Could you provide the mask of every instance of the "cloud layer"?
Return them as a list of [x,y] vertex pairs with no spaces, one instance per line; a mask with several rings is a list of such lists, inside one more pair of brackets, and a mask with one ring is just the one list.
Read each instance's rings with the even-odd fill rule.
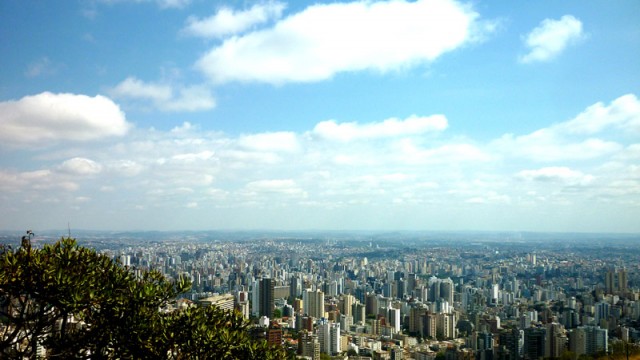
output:
[[341,72],[369,70],[385,72],[431,62],[445,53],[454,50],[475,39],[484,31],[477,20],[479,16],[468,6],[449,0],[420,0],[413,2],[400,0],[389,2],[382,1],[321,4],[314,5],[281,20],[271,27],[236,37],[228,38],[208,52],[198,60],[196,66],[215,83],[225,83],[235,81],[251,81],[277,84],[289,82],[310,82],[328,79]]
[[[623,209],[631,214],[639,214],[640,200],[640,144],[630,131],[637,131],[640,102],[634,94],[627,94],[607,103],[599,102],[589,106],[572,118],[526,134],[506,134],[494,140],[481,141],[450,134],[456,129],[442,114],[354,122],[320,121],[310,130],[254,133],[231,136],[216,132],[203,131],[188,122],[167,132],[139,129],[105,148],[89,146],[50,152],[42,160],[43,166],[24,170],[0,170],[1,197],[5,203],[51,203],[68,206],[76,222],[92,216],[115,218],[124,227],[144,228],[146,224],[134,223],[134,219],[201,228],[319,228],[359,228],[363,219],[389,214],[371,226],[383,228],[403,223],[404,228],[446,228],[465,214],[502,214],[507,217],[525,211],[527,221],[547,221],[550,229],[557,229],[565,211],[577,216],[593,216],[591,209]],[[521,227],[528,222],[519,221],[502,223]],[[14,219],[7,209],[3,209],[3,219]],[[482,219],[495,229],[497,219]],[[420,218],[440,222],[425,224]],[[613,227],[621,225],[605,217]],[[604,221],[599,215],[589,221]],[[628,227],[617,230],[640,230]]]

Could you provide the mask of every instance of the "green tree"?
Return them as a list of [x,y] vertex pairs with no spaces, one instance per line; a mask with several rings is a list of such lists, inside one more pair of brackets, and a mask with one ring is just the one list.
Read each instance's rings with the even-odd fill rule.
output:
[[281,318],[282,316],[282,312],[279,308],[275,308],[277,309],[274,309],[273,314],[273,318],[276,319]]
[[246,331],[247,324],[239,313],[222,311],[216,308],[193,308],[171,312],[159,311],[172,300],[189,289],[190,283],[182,279],[170,281],[157,271],[148,271],[138,275],[91,249],[80,247],[74,239],[64,238],[52,245],[46,245],[41,249],[31,249],[30,232],[18,250],[6,248],[0,251],[0,350],[0,357],[22,358],[35,356],[39,344],[43,346],[51,357],[62,358],[121,359],[182,359],[186,358],[213,359],[217,358],[258,359],[281,358],[282,348],[269,348],[265,342],[252,341]]

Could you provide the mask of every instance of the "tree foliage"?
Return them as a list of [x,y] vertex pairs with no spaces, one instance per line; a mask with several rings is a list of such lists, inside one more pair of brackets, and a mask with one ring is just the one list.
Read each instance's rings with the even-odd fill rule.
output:
[[79,246],[74,239],[64,238],[54,244],[46,245],[41,249],[32,249],[29,241],[25,241],[17,251],[7,248],[0,252],[0,350],[0,357],[21,358],[35,356],[39,349],[45,349],[50,358],[134,359],[273,359],[285,357],[282,348],[269,348],[265,342],[252,341],[246,330],[248,325],[239,313],[224,311],[214,307],[204,308],[195,307],[170,312],[161,310],[173,299],[190,288],[189,282],[183,279],[170,281],[157,271],[149,271],[137,274],[93,250]]

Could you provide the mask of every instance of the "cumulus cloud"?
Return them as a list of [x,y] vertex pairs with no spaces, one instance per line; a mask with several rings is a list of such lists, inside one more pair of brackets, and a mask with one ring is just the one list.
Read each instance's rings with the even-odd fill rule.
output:
[[90,159],[78,157],[64,161],[61,165],[60,170],[68,174],[81,176],[88,175],[96,175],[102,171],[102,166],[96,162]]
[[429,63],[445,53],[451,51],[479,38],[490,26],[480,26],[478,19],[479,15],[468,6],[452,0],[420,0],[412,2],[400,0],[396,1],[361,1],[345,3],[316,4],[279,21],[272,27],[225,39],[222,44],[215,47],[198,60],[196,66],[215,83],[225,83],[235,81],[252,81],[276,84],[290,82],[309,82],[326,80],[341,72],[369,70],[388,71]]
[[343,123],[338,123],[333,120],[324,121],[317,124],[312,131],[313,136],[323,139],[346,142],[354,140],[369,139],[415,135],[431,132],[442,131],[446,129],[448,125],[447,119],[442,115],[435,115],[423,117],[413,115],[403,120],[395,118],[387,119],[381,122],[359,124],[355,122]]
[[607,106],[600,102],[592,105],[573,119],[557,126],[558,130],[568,133],[583,135],[590,135],[598,133],[612,127],[625,131],[630,131],[634,133],[640,133],[640,102],[634,94],[627,94],[614,100]]
[[549,61],[558,55],[570,45],[583,37],[583,29],[582,22],[578,19],[571,15],[566,15],[558,20],[550,19],[545,19],[525,37],[525,44],[529,52],[518,59],[523,63],[528,63]]
[[180,87],[175,91],[174,86],[167,84],[149,82],[145,82],[134,77],[129,77],[111,89],[110,93],[113,97],[121,99],[127,99],[140,102],[151,106],[162,111],[200,111],[213,109],[217,104],[208,87],[200,85]]
[[89,141],[111,136],[124,136],[131,127],[118,105],[108,98],[100,95],[94,97],[65,93],[57,94],[46,92],[36,95],[23,97],[19,100],[0,102],[0,142],[6,145],[15,146],[33,146],[44,147],[54,142],[65,141]]
[[280,18],[282,13],[286,6],[284,3],[272,1],[267,3],[256,4],[247,10],[237,11],[227,7],[224,7],[217,11],[215,15],[202,19],[195,17],[191,17],[187,20],[187,24],[182,33],[194,36],[209,38],[218,38],[230,35],[241,33],[253,27],[267,22],[271,20]]

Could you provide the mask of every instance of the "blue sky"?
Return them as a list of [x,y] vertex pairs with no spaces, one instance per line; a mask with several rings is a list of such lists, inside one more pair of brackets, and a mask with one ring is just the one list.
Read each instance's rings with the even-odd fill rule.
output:
[[111,229],[186,230],[206,229],[341,230],[471,230],[640,232],[640,4],[636,1],[605,1],[467,2],[450,0],[325,2],[158,0],[0,1],[0,229],[57,228]]

